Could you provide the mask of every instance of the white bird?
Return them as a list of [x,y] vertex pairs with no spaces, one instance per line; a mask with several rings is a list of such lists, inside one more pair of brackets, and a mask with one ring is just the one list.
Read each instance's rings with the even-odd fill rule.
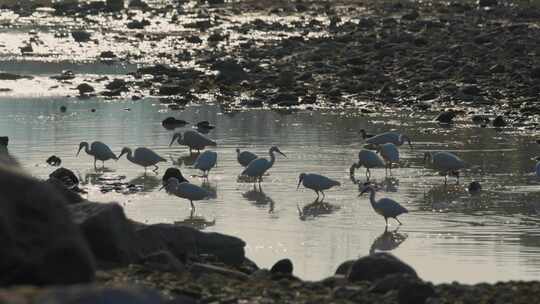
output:
[[181,182],[177,179],[173,177],[169,178],[164,186],[160,188],[160,190],[164,188],[166,189],[167,193],[172,194],[181,198],[188,199],[190,202],[192,211],[195,207],[193,201],[203,200],[209,197],[210,193],[204,189],[196,185],[192,184],[188,182]]
[[311,174],[301,173],[299,176],[299,180],[297,188],[298,189],[301,183],[305,187],[313,190],[317,193],[317,198],[319,198],[319,190],[323,195],[323,200],[325,197],[324,190],[327,190],[335,186],[340,186],[341,184],[339,182],[318,174]]
[[96,167],[96,161],[101,160],[104,167],[104,162],[111,159],[118,160],[118,158],[107,145],[99,141],[95,141],[91,143],[89,150],[89,144],[86,142],[81,142],[76,156],[78,156],[80,152],[84,147],[84,151],[89,155],[94,156],[94,167]]
[[276,152],[286,157],[286,155],[281,152],[278,147],[272,146],[269,150],[270,160],[260,157],[250,162],[248,166],[244,170],[241,175],[247,176],[253,178],[257,178],[260,185],[262,177],[266,171],[270,169],[273,165],[275,161],[275,157],[274,152]]
[[170,147],[176,139],[180,145],[188,146],[191,154],[193,148],[199,152],[207,146],[216,146],[216,142],[208,138],[202,134],[196,131],[192,130],[187,130],[189,131],[185,131],[183,135],[180,133],[175,133],[169,145]]
[[398,216],[404,213],[408,213],[408,210],[392,199],[388,198],[382,198],[378,200],[375,200],[375,189],[369,185],[364,188],[360,194],[361,195],[366,192],[370,192],[370,202],[373,208],[377,213],[385,218],[386,226],[388,226],[388,218],[393,218],[401,225],[402,223],[398,220],[397,216]]
[[387,144],[378,145],[377,150],[380,154],[384,160],[386,164],[386,171],[389,167],[391,174],[392,165],[393,163],[397,164],[399,161],[399,151],[396,145],[392,143],[385,143]]
[[209,173],[210,170],[216,165],[217,161],[217,153],[213,151],[206,151],[204,152],[198,156],[194,164],[194,168],[198,169],[202,171],[203,171],[203,177],[207,177]]
[[362,149],[358,154],[358,162],[353,164],[350,168],[350,172],[351,176],[354,176],[355,169],[357,169],[363,166],[366,167],[366,175],[369,180],[370,174],[370,168],[381,168],[385,167],[385,163],[379,155],[374,152],[370,150]]
[[451,174],[452,175],[456,176],[458,184],[459,182],[459,170],[465,167],[465,162],[453,153],[447,152],[441,151],[443,152],[426,152],[424,156],[424,164],[428,162],[436,169],[443,173],[445,177],[445,185],[447,181],[447,175]]
[[243,151],[241,152],[239,148],[236,149],[237,155],[237,160],[239,164],[244,167],[248,166],[250,162],[259,157],[256,154],[249,151]]
[[366,139],[366,143],[377,145],[381,145],[387,143],[392,143],[398,146],[404,145],[403,144],[406,140],[411,148],[412,148],[411,140],[410,139],[407,135],[396,132],[390,131],[392,132],[388,132],[382,133]]
[[135,149],[133,155],[131,149],[125,146],[120,153],[119,158],[126,154],[127,159],[133,163],[144,167],[145,171],[147,167],[152,166],[156,167],[153,171],[159,170],[158,169],[157,163],[162,162],[166,162],[166,160],[153,151],[149,149],[144,147],[140,147]]

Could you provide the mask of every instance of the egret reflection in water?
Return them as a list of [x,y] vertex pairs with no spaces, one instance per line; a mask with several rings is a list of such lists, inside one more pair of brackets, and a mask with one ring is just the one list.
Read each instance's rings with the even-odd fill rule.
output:
[[378,251],[390,251],[395,249],[403,243],[407,239],[408,235],[404,234],[398,232],[399,227],[392,231],[388,231],[388,227],[386,225],[384,232],[377,237],[373,242],[370,249],[370,255]]
[[200,154],[199,152],[194,152],[190,154],[186,154],[182,155],[176,159],[174,159],[171,155],[171,160],[174,166],[180,167],[185,166],[193,166],[196,160]]
[[268,206],[269,208],[269,213],[272,213],[274,209],[275,204],[274,200],[263,191],[262,188],[258,187],[254,184],[253,188],[243,193],[242,194],[243,197],[254,205],[260,207],[264,207]]
[[208,227],[213,226],[214,226],[216,222],[216,221],[215,217],[212,221],[209,221],[205,218],[203,216],[199,216],[195,215],[195,211],[193,208],[190,213],[190,216],[180,221],[175,221],[174,224],[176,225],[183,226],[187,226],[200,230],[202,230]]
[[340,210],[341,207],[327,202],[322,201],[322,199],[316,198],[313,202],[306,205],[301,208],[298,204],[297,207],[300,220],[305,220],[309,218],[314,218],[325,215],[328,215]]
[[161,179],[156,176],[153,174],[148,174],[144,173],[132,179],[127,182],[127,184],[141,186],[143,191],[145,192],[149,192],[154,190],[161,186]]

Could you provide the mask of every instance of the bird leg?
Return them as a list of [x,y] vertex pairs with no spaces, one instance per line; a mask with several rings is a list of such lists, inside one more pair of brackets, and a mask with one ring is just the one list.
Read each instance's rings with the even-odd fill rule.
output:
[[191,208],[192,211],[196,210],[195,209],[195,207],[192,200],[190,200]]
[[321,191],[322,195],[323,195],[322,200],[326,199],[325,198],[325,195],[323,191]]
[[394,217],[394,219],[400,224],[398,225],[402,225],[402,224],[397,217]]
[[156,172],[158,171],[159,167],[156,165],[153,166],[155,167],[153,171]]
[[388,225],[388,219],[389,218],[385,217],[386,228]]
[[97,169],[97,163],[96,165],[97,160],[95,157],[94,162],[94,168]]
[[317,200],[319,197],[319,192],[320,191],[316,190],[315,191],[317,195]]

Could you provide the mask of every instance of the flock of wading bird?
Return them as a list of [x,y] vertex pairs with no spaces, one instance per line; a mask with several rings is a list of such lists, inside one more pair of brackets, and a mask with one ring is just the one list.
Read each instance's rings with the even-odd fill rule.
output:
[[[375,148],[375,151],[363,148],[358,154],[358,161],[352,164],[350,168],[350,173],[353,178],[356,170],[365,166],[367,182],[362,187],[360,195],[368,192],[371,204],[376,213],[384,217],[387,226],[389,218],[393,218],[401,225],[397,217],[409,211],[397,202],[389,198],[376,199],[376,187],[369,183],[370,169],[377,168],[385,168],[386,174],[392,174],[392,165],[399,163],[399,151],[398,147],[407,142],[412,150],[411,140],[406,135],[394,131],[373,135],[368,134],[362,129],[360,134],[367,144]],[[218,156],[216,152],[207,150],[201,153],[206,147],[216,146],[216,142],[202,134],[215,127],[206,122],[199,122],[196,130],[187,130],[182,133],[175,133],[169,145],[170,147],[176,142],[189,148],[191,154],[195,149],[199,154],[194,163],[194,168],[202,171],[202,177],[207,179],[209,173],[216,165]],[[86,142],[80,142],[77,156],[83,148],[86,153],[94,157],[94,167],[98,160],[104,162],[110,160],[117,160],[125,154],[128,161],[143,167],[146,173],[147,167],[154,167],[153,171],[157,171],[158,163],[168,161],[147,147],[137,147],[134,151],[124,146],[118,158],[106,144],[95,140],[90,145]],[[274,164],[276,160],[276,153],[286,157],[277,146],[272,146],[269,150],[269,159],[257,155],[251,152],[236,149],[238,162],[244,169],[241,173],[239,178],[245,178],[260,186],[263,176]],[[189,200],[193,212],[195,208],[193,201],[203,200],[211,196],[208,191],[187,181],[178,168],[168,168],[163,177],[163,185],[162,189],[166,189],[167,193]],[[426,152],[424,156],[424,163],[439,171],[443,176],[446,185],[448,175],[456,177],[459,183],[459,170],[465,167],[465,162],[451,152]],[[325,197],[324,191],[341,184],[337,181],[319,174],[311,173],[300,173],[297,189],[302,185],[316,192],[318,200],[321,193]],[[188,122],[173,119],[172,123],[181,125]]]

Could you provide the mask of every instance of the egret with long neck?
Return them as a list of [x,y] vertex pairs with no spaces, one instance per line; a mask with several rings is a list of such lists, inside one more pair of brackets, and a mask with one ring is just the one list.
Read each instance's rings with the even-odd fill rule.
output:
[[253,178],[256,178],[255,183],[258,179],[259,185],[262,180],[262,177],[266,171],[270,169],[273,165],[275,163],[276,157],[274,153],[276,152],[286,157],[286,155],[280,151],[277,146],[272,146],[269,151],[270,160],[261,157],[257,158],[249,163],[245,170],[240,174],[246,176]]
[[94,167],[96,167],[96,161],[98,160],[102,161],[102,165],[104,166],[104,162],[111,159],[117,160],[118,158],[107,145],[99,141],[95,141],[91,143],[90,148],[88,142],[81,142],[76,156],[78,156],[80,152],[83,148],[86,153],[94,157]]
[[382,198],[378,200],[375,199],[375,190],[373,186],[369,185],[362,190],[359,196],[367,192],[370,192],[370,202],[372,207],[377,213],[385,218],[386,227],[388,224],[388,218],[394,218],[401,226],[402,224],[397,217],[398,216],[404,213],[408,213],[408,210],[395,201],[389,198]]
[[133,154],[131,149],[127,147],[124,147],[121,152],[120,157],[126,154],[126,158],[131,162],[138,165],[144,167],[145,171],[147,167],[151,166],[155,167],[153,171],[156,171],[160,168],[156,164],[160,162],[165,162],[166,160],[153,151],[149,149],[144,147],[140,147],[135,149]]

